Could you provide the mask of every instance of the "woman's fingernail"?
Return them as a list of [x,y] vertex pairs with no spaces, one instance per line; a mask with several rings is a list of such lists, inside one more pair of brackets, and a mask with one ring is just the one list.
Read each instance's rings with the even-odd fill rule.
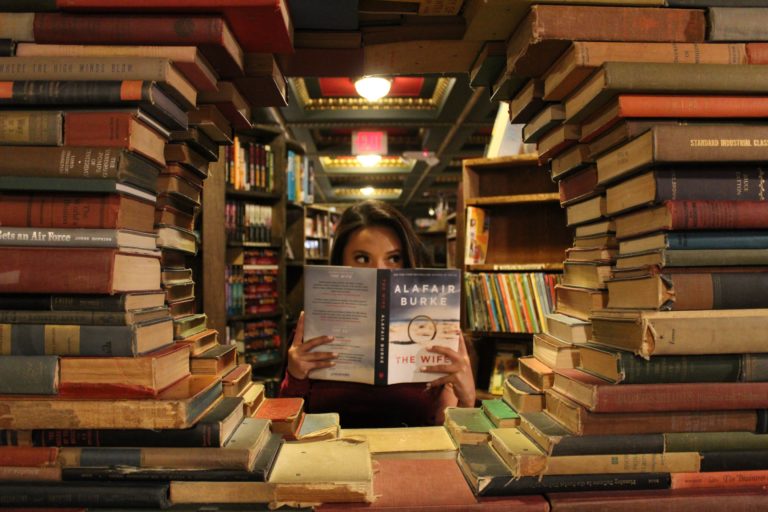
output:
[[423,367],[420,367],[419,371],[423,372],[427,370],[427,367],[425,366],[421,366]]
[[433,345],[429,345],[427,346],[426,347],[427,350],[431,350],[435,347]]

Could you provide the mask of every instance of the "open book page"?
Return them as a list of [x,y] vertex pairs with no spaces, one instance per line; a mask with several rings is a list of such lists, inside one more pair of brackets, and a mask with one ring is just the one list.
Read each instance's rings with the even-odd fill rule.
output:
[[315,370],[310,373],[310,378],[314,379],[356,382],[374,384],[376,297],[376,286],[377,274],[376,269],[358,268],[335,266],[318,266],[306,265],[304,273],[305,301],[305,317],[304,340],[308,341],[316,337],[326,335],[335,337],[334,342],[320,346],[315,351],[332,352],[338,353],[335,367]]

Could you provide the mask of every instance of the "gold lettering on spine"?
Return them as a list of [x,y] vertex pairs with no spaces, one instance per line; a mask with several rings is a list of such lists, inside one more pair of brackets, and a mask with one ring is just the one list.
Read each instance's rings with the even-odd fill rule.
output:
[[0,355],[10,355],[12,347],[12,324],[0,324]]
[[44,333],[45,343],[45,354],[76,355],[80,353],[80,326],[74,325],[46,325]]

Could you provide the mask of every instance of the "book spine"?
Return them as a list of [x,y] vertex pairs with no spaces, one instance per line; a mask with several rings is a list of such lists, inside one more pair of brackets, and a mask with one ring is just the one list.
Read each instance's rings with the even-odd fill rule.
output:
[[134,118],[132,113],[110,112],[67,112],[65,116],[65,144],[76,146],[103,146],[130,147],[131,143],[132,125]]
[[675,231],[667,234],[667,248],[675,250],[720,249],[759,249],[768,248],[768,234],[763,230],[742,230],[738,231]]
[[565,436],[552,446],[551,456],[564,456],[590,454],[603,454],[664,453],[664,439],[662,434],[646,434],[644,435],[611,435],[589,436]]
[[41,147],[0,146],[0,176],[26,176],[67,178],[114,179],[118,177],[121,159],[121,151],[113,148]]
[[75,430],[59,429],[50,429],[34,430],[31,434],[32,444],[36,446],[77,447],[127,447],[131,446],[152,447],[216,447],[220,446],[219,440],[220,430],[218,423],[208,423],[202,422],[192,428],[171,430],[108,429],[79,429]]
[[57,0],[24,0],[22,3],[17,0],[0,0],[0,12],[42,12],[46,11],[53,12],[58,10]]
[[110,105],[133,104],[140,101],[149,101],[152,82],[136,81],[57,81],[12,81],[4,82],[0,92],[0,105],[75,105],[98,104]]
[[[755,201],[707,201],[685,200],[671,200],[665,202],[670,221],[667,229],[755,229],[768,227],[768,203],[763,200]],[[669,193],[669,188],[665,186],[667,193]]]
[[768,484],[768,470],[755,470],[753,471],[733,471],[711,472],[703,473],[699,472],[693,473],[677,473],[671,475],[671,489],[697,489],[720,488],[765,488]]
[[61,111],[49,110],[51,111],[6,111],[0,112],[0,144],[9,145],[54,146],[62,145],[63,133],[63,125]]
[[700,471],[705,472],[738,471],[763,470],[768,469],[768,450],[745,450],[743,451],[721,451],[705,452],[701,453],[702,457]]
[[236,482],[265,482],[265,471],[251,471],[231,469],[181,469],[175,468],[153,469],[149,468],[144,469],[117,467],[72,467],[60,469],[61,477],[67,481],[108,481],[112,482],[127,481],[150,481],[154,482],[181,481]]
[[88,196],[80,194],[55,195],[42,193],[33,195],[21,194],[0,194],[0,225],[6,226],[29,227],[98,229],[115,228],[118,222],[119,208],[119,197],[115,195],[92,195]]
[[754,117],[763,118],[768,116],[768,97],[732,96],[692,96],[627,94],[618,98],[621,117],[626,118],[747,118]]
[[622,377],[622,384],[682,383],[701,382],[739,382],[742,367],[743,355],[737,354],[690,356],[657,356],[648,361],[625,352],[621,352],[618,364]]
[[742,361],[741,380],[745,382],[759,382],[768,381],[768,354],[744,354]]
[[113,356],[132,356],[137,355],[135,351],[135,332],[132,326],[72,325],[40,324],[0,324],[0,342],[0,355],[25,355],[29,356],[50,355]]
[[[150,17],[129,15],[121,16],[90,14],[86,15],[57,13],[38,13],[34,20],[34,32],[35,42],[41,44],[52,43],[61,44],[135,44],[172,45],[200,45],[221,42],[224,28],[223,18],[210,16],[174,16],[154,15]],[[178,29],[183,26],[183,30]]]
[[496,477],[488,480],[486,485],[477,493],[481,496],[498,496],[523,495],[562,492],[577,491],[639,490],[666,489],[670,487],[670,473],[635,473],[616,475],[602,474],[588,475],[553,475],[516,477]]
[[97,229],[93,230],[60,228],[17,228],[12,227],[8,228],[0,228],[0,246],[52,247],[104,247],[109,248],[118,247],[118,231]]
[[[32,356],[20,356],[0,355],[0,394],[28,394],[53,395],[57,394],[59,365],[58,357],[38,355]],[[4,347],[7,342],[4,337],[9,331],[0,324],[0,347]]]
[[134,483],[121,485],[115,484],[106,486],[97,482],[69,482],[51,483],[25,482],[16,484],[3,482],[0,485],[0,504],[7,506],[29,507],[33,506],[52,507],[144,507],[154,509],[165,509],[171,506],[168,483]]
[[768,22],[768,9],[743,9],[730,7],[730,2],[725,4],[729,6],[724,8],[712,7],[708,9],[708,22],[709,26],[708,37],[709,41],[753,41],[766,39],[764,28]]
[[126,295],[121,294],[119,295],[99,295],[95,296],[81,295],[72,295],[52,296],[50,300],[50,308],[54,311],[70,311],[79,310],[102,311],[111,311],[120,312],[125,311],[125,303]]
[[51,466],[56,464],[59,454],[58,448],[52,447],[8,446],[4,446],[0,448],[0,467],[5,466],[26,467]]
[[[757,166],[752,168],[722,165],[715,169],[700,170],[692,169],[659,169],[655,171],[656,191],[656,201],[677,200],[719,200],[742,201],[765,201],[765,171]],[[686,219],[689,223],[695,217],[691,216]],[[694,213],[702,215],[699,211]],[[750,214],[744,212],[745,216]]]
[[749,64],[759,65],[768,64],[768,43],[756,42],[746,43],[746,49],[748,61]]
[[391,271],[381,269],[377,271],[375,337],[376,348],[375,350],[374,373],[374,384],[379,385],[386,385],[388,382],[388,373],[389,317],[390,285]]
[[17,482],[40,481],[62,481],[62,468],[56,466],[40,467],[28,467],[0,466],[0,481]]
[[[768,407],[768,383],[688,383],[623,385],[619,386],[601,385],[596,387],[594,404],[585,404],[591,412],[604,413],[662,412],[669,411],[715,411],[760,409]],[[570,397],[579,402],[575,397]]]
[[742,161],[747,162],[768,160],[768,125],[661,125],[653,128],[653,159],[657,162],[735,162]]

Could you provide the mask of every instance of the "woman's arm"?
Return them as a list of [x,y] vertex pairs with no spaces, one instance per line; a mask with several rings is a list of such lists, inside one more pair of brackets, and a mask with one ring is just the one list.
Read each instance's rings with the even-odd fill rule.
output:
[[287,370],[279,391],[280,397],[305,397],[309,390],[310,381],[308,377],[310,370],[329,367],[335,365],[333,359],[337,358],[337,353],[325,352],[310,352],[315,347],[332,342],[334,338],[330,336],[323,336],[304,342],[303,338],[304,330],[304,312],[300,313],[292,343],[287,355]]

